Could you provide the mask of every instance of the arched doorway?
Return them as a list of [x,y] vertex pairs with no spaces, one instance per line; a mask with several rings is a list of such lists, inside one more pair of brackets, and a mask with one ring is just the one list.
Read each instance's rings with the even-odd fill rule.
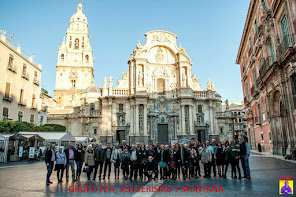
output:
[[286,125],[286,115],[284,106],[282,101],[281,100],[281,95],[279,91],[276,91],[273,96],[272,109],[272,125],[273,141],[273,145],[274,153],[281,155],[285,155],[286,153],[287,146]]

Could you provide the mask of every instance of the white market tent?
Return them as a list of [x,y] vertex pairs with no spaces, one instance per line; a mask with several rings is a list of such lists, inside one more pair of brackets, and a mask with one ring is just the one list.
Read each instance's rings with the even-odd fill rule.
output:
[[90,142],[91,141],[89,137],[85,136],[75,136],[76,142],[76,144],[80,144],[80,143],[84,145],[88,145]]
[[67,132],[20,132],[18,133],[24,136],[36,135],[36,134],[40,136],[40,137],[44,139],[44,142],[51,143],[55,142],[56,143],[60,145],[66,142],[67,143],[71,142],[75,142],[76,140],[72,134]]

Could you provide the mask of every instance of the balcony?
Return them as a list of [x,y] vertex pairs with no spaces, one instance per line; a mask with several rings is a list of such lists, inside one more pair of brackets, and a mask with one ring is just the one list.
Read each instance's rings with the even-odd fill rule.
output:
[[7,69],[16,74],[17,73],[17,69],[15,65],[8,63]]
[[38,86],[40,85],[40,81],[35,77],[33,81],[34,84]]
[[295,38],[295,34],[289,34],[291,35],[286,35],[280,42],[279,46],[277,48],[277,54],[278,58],[282,58],[284,54],[285,54],[288,49],[296,48],[295,47],[295,43],[296,45],[295,40],[296,40]]
[[268,71],[270,70],[271,66],[273,63],[272,57],[268,57],[264,59],[263,62],[262,66],[259,71],[259,78],[262,80]]
[[22,78],[23,78],[29,81],[29,74],[27,72],[23,72],[22,74]]
[[19,106],[24,106],[22,107],[26,106],[26,100],[21,99],[18,103]]
[[12,102],[13,100],[13,98],[11,96],[5,95],[4,94],[3,101]]
[[31,107],[32,110],[37,110],[37,104],[33,103]]
[[90,116],[94,116],[97,117],[101,115],[101,111],[99,110],[90,110]]

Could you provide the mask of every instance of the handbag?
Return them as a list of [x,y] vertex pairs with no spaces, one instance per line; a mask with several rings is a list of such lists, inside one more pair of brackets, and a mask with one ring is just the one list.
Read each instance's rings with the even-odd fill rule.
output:
[[160,168],[165,168],[166,167],[166,163],[162,161],[160,161],[159,164]]
[[83,172],[88,173],[90,171],[89,167],[85,166],[83,170]]

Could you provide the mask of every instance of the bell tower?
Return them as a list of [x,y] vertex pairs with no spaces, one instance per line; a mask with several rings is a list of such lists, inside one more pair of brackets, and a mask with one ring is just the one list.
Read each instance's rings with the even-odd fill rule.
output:
[[59,107],[72,108],[81,104],[80,102],[81,92],[86,88],[92,85],[94,76],[93,69],[94,60],[93,59],[93,52],[90,44],[88,30],[88,24],[86,16],[82,13],[83,7],[81,1],[77,7],[77,11],[71,18],[66,34],[66,38],[64,37],[61,45],[58,50],[58,58],[56,68],[56,82],[54,92],[54,97],[57,102]]

